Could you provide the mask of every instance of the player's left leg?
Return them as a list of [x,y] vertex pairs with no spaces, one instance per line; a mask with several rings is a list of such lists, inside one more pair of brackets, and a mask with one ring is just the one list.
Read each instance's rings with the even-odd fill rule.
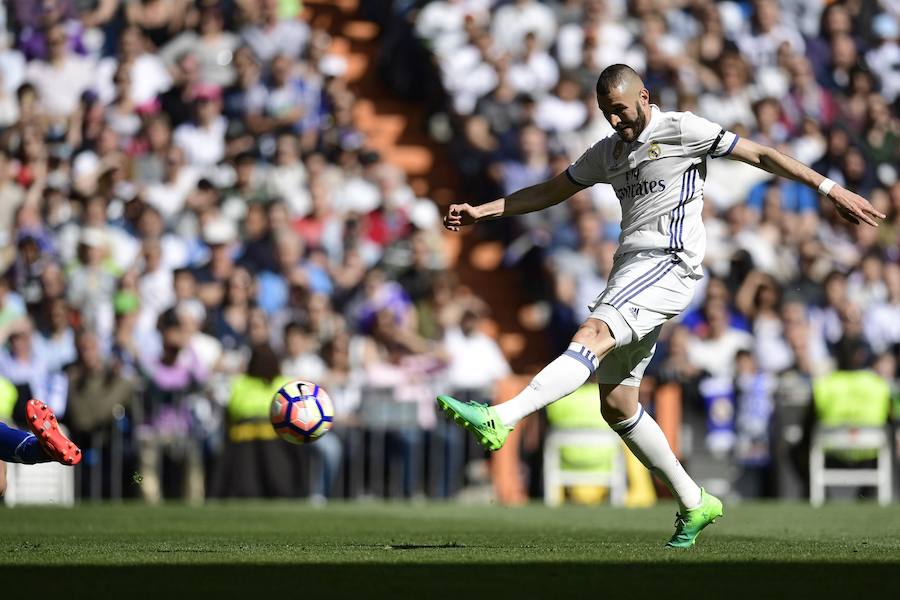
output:
[[721,501],[700,488],[688,474],[676,457],[660,427],[639,403],[639,386],[642,375],[653,354],[657,330],[643,341],[614,350],[602,365],[599,373],[601,404],[601,413],[607,422],[645,467],[660,478],[678,501],[681,508],[676,516],[676,530],[666,545],[670,547],[690,547],[704,528],[723,514]]

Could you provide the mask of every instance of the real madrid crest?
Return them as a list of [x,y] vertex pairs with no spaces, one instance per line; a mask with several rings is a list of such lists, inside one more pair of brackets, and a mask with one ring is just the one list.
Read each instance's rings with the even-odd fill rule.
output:
[[618,160],[622,154],[623,149],[624,145],[622,141],[618,140],[614,146],[613,157],[616,160]]
[[656,159],[660,157],[661,153],[661,149],[657,141],[652,141],[649,147],[648,152],[648,157],[651,159]]

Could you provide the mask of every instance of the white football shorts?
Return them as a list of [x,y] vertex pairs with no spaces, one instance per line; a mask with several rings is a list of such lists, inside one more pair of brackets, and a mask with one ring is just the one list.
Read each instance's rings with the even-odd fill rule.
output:
[[608,325],[616,341],[616,347],[601,361],[597,371],[600,384],[639,386],[645,370],[655,352],[658,335],[664,323],[684,311],[690,303],[697,283],[702,276],[696,274],[675,254],[660,250],[644,250],[621,255],[615,259],[606,288],[589,307],[591,317],[601,320]]

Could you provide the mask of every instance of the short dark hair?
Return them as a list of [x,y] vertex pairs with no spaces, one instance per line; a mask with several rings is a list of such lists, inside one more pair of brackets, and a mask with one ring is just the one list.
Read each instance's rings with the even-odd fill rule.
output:
[[285,325],[283,333],[285,337],[295,333],[300,334],[307,335],[311,333],[311,331],[309,327],[299,321],[294,320],[289,322]]
[[628,65],[619,63],[608,66],[601,72],[596,85],[596,91],[598,96],[608,94],[610,90],[621,85],[631,78],[640,78],[636,71]]
[[267,382],[271,382],[280,375],[280,368],[278,357],[272,348],[266,343],[253,345],[249,361],[246,370],[246,374],[251,377],[259,378]]

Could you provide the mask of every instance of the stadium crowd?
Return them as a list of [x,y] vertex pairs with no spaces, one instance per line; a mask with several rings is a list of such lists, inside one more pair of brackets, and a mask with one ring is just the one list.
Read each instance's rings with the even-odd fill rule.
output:
[[[438,210],[429,199],[416,197],[403,173],[372,152],[352,121],[356,98],[347,85],[343,58],[329,53],[330,35],[303,20],[300,0],[40,0],[13,0],[0,8],[0,268],[0,375],[15,385],[20,400],[40,396],[59,413],[79,443],[103,449],[112,423],[126,434],[124,451],[139,484],[128,489],[154,502],[165,496],[329,495],[340,462],[366,442],[347,433],[368,419],[365,403],[379,391],[416,407],[412,419],[388,437],[387,452],[404,463],[403,494],[415,495],[424,449],[433,438],[450,448],[461,443],[437,422],[432,403],[437,387],[483,398],[510,369],[494,341],[479,331],[485,303],[457,283],[444,262]],[[660,381],[677,381],[694,405],[709,408],[707,445],[746,464],[767,464],[769,426],[777,398],[811,389],[812,378],[843,364],[873,364],[893,385],[900,337],[900,183],[898,179],[900,70],[897,3],[791,1],[625,0],[547,1],[441,0],[427,3],[393,2],[392,18],[411,21],[420,40],[434,51],[458,134],[453,142],[463,198],[485,201],[557,173],[609,129],[596,107],[592,85],[603,66],[625,61],[641,72],[662,109],[692,109],[745,136],[776,145],[865,196],[890,217],[879,229],[847,227],[809,191],[726,161],[711,167],[707,184],[708,278],[694,310],[669,331],[653,372]],[[542,307],[552,344],[563,344],[604,282],[616,244],[618,204],[612,190],[598,185],[547,213],[492,224],[480,233],[508,242],[507,263],[523,273],[522,293]],[[319,456],[321,474],[288,477],[303,450],[272,439],[267,402],[279,381],[296,376],[322,383],[336,402],[336,430],[309,448]],[[0,418],[22,422],[23,401],[1,408]],[[453,493],[453,482],[444,481],[439,493]]]
[[[47,401],[85,447],[106,448],[113,419],[124,433],[127,467],[141,483],[126,490],[156,502],[163,496],[328,494],[364,390],[391,390],[391,398],[420,405],[414,421],[388,437],[388,454],[411,462],[423,452],[423,431],[434,429],[435,371],[463,381],[453,356],[482,360],[488,381],[509,369],[494,343],[476,330],[485,306],[455,284],[444,263],[437,206],[413,193],[403,172],[381,160],[353,124],[354,94],[347,88],[345,59],[329,53],[330,36],[303,19],[301,2],[173,0],[75,2],[70,0],[4,3],[0,57],[0,264],[0,374],[17,388],[19,401],[0,408],[0,418],[23,423],[24,401],[33,396]],[[336,430],[312,447],[324,466],[310,485],[298,471],[302,449],[277,441],[268,420],[269,400],[283,378],[311,379],[329,391],[336,405]],[[105,453],[87,451],[85,466],[98,463]],[[406,480],[406,495],[421,483]]]

